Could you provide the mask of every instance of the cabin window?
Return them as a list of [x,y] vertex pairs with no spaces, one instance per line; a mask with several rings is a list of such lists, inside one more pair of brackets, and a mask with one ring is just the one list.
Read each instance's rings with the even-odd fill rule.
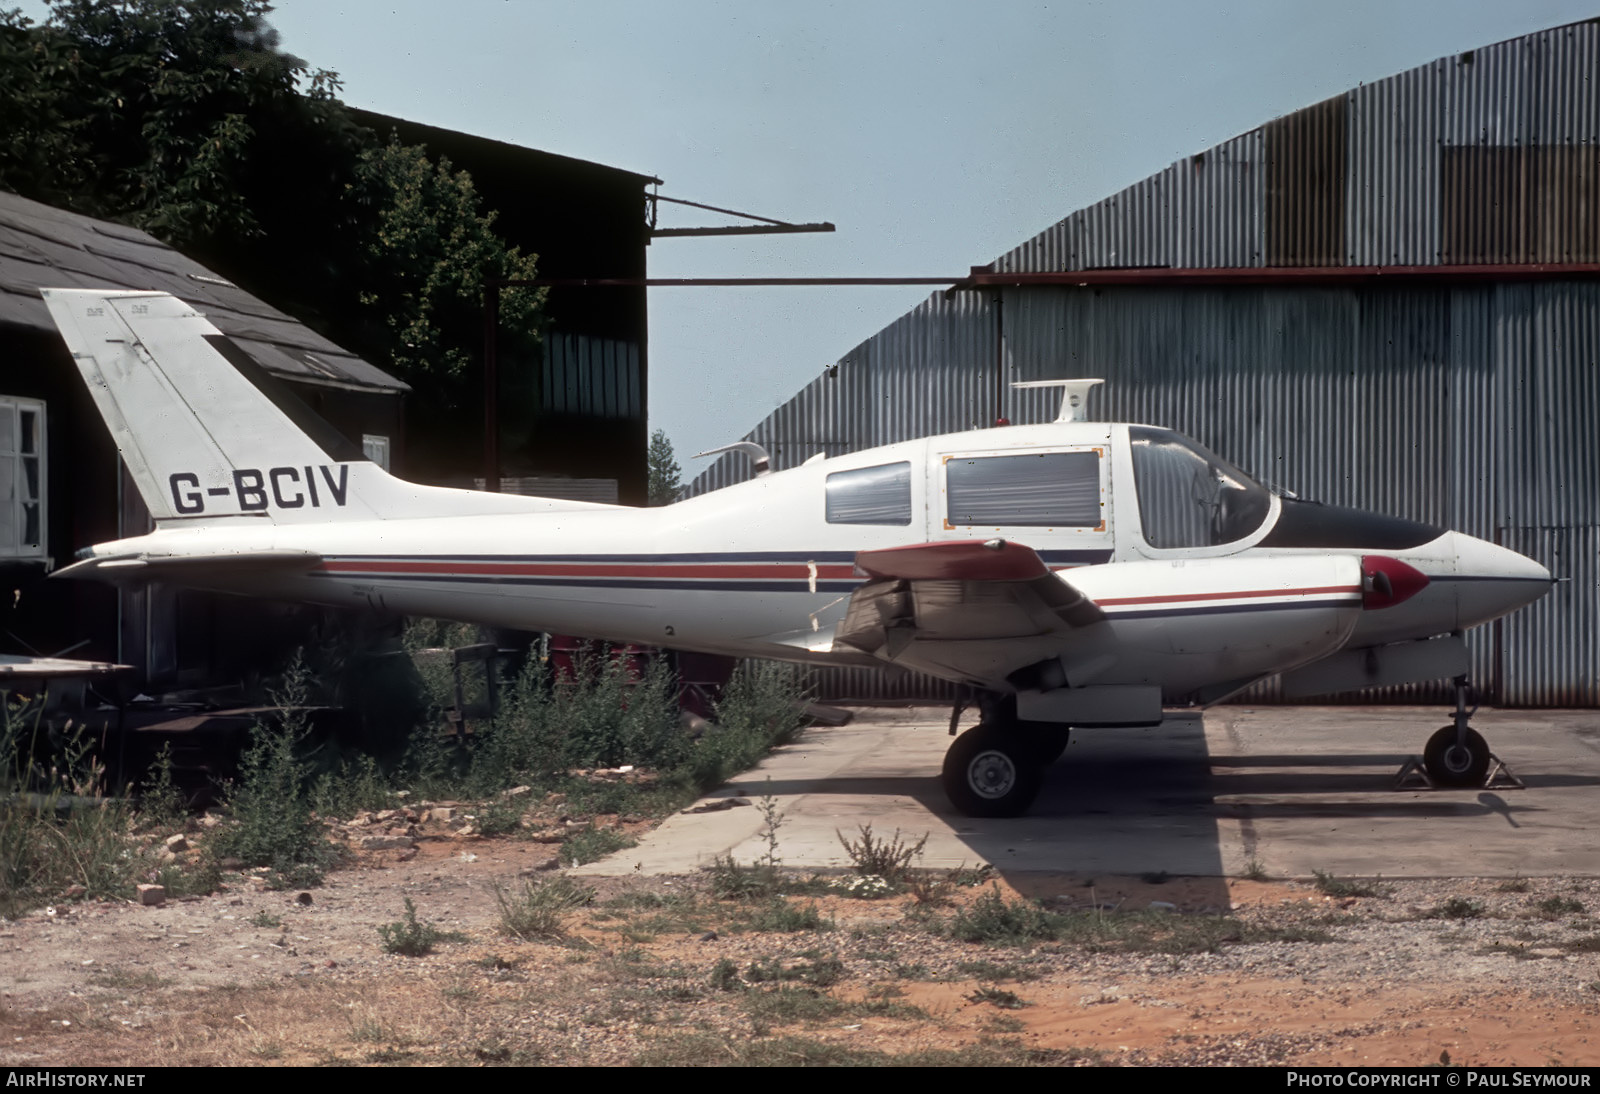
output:
[[1094,450],[985,457],[953,458],[946,461],[948,524],[982,526],[1098,527],[1103,523],[1099,455]]
[[45,405],[40,401],[0,396],[0,558],[44,558],[46,554],[45,533]]
[[829,523],[868,525],[910,525],[912,517],[911,486],[911,469],[909,461],[832,473],[826,478],[826,519]]
[[1259,529],[1270,513],[1270,494],[1247,474],[1185,436],[1166,429],[1136,426],[1129,429],[1143,535],[1147,543],[1154,548],[1170,549],[1218,546],[1243,539]]

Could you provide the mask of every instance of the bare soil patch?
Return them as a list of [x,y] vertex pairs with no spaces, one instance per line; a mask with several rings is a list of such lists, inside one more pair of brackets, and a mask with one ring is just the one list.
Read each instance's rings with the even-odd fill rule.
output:
[[[911,894],[862,901],[828,889],[828,879],[792,879],[788,895],[717,900],[706,877],[597,879],[593,902],[565,916],[565,937],[525,941],[502,933],[497,896],[550,877],[551,844],[521,834],[493,839],[439,830],[397,850],[362,851],[309,894],[265,891],[258,879],[231,874],[222,892],[154,907],[106,903],[64,904],[0,924],[0,1062],[11,1065],[422,1064],[1006,1063],[1017,1064],[1428,1064],[1441,1058],[1478,1065],[1596,1063],[1600,993],[1600,885],[1586,879],[1385,881],[1375,897],[1326,896],[1310,881],[1230,881],[1228,908],[1215,908],[1216,880],[1025,875],[941,886],[943,904],[921,903]],[[1061,938],[1014,944],[951,938],[958,912],[1021,906],[1024,895],[1076,924]],[[419,958],[384,952],[378,928],[402,920],[408,898],[421,921],[453,937]]]

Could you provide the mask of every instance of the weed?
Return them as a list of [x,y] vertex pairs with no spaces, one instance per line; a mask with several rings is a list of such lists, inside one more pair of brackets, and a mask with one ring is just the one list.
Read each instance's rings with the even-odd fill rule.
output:
[[1040,974],[1034,970],[1022,968],[1015,964],[998,964],[985,960],[958,963],[955,971],[962,977],[996,982],[1008,980],[1019,981],[1038,979]]
[[1269,876],[1264,865],[1257,859],[1253,858],[1246,863],[1241,875],[1245,879],[1260,882],[1269,880]]
[[1537,912],[1542,918],[1553,919],[1572,914],[1581,914],[1584,910],[1584,904],[1574,899],[1557,896],[1553,896],[1536,902],[1535,907]]
[[219,857],[238,857],[248,865],[270,867],[268,886],[275,888],[298,888],[319,885],[323,870],[333,862],[334,854],[313,811],[309,788],[309,764],[300,756],[311,729],[306,712],[311,683],[308,671],[298,654],[286,673],[282,687],[272,696],[279,713],[274,723],[259,722],[252,734],[252,747],[242,756],[240,780],[226,789],[226,801],[233,822],[215,835],[211,847]]
[[770,748],[794,740],[804,723],[803,708],[804,687],[795,668],[771,662],[746,661],[737,668],[716,705],[711,726],[693,748],[679,776],[702,793],[720,786],[735,774],[754,765]]
[[836,829],[836,835],[858,874],[864,877],[880,877],[891,887],[897,887],[905,881],[912,860],[921,857],[929,836],[926,832],[915,844],[904,841],[898,828],[890,838],[875,838],[870,824],[859,824],[859,838],[853,842]]
[[778,833],[786,814],[779,810],[777,800],[771,791],[771,780],[768,776],[765,792],[760,800],[759,810],[765,824],[763,834],[767,847],[766,852],[761,864],[769,874],[775,875],[781,861],[778,852],[779,840]]
[[567,838],[561,847],[561,859],[565,865],[579,865],[600,859],[616,851],[638,845],[637,841],[618,828],[598,827],[590,825]]
[[363,753],[354,762],[340,761],[337,771],[320,774],[313,783],[309,793],[311,803],[316,813],[323,816],[348,818],[363,810],[375,811],[392,807],[395,803],[395,794],[373,755]]
[[749,930],[760,932],[788,932],[831,930],[836,926],[833,920],[824,918],[815,904],[798,905],[779,896],[774,896],[766,903],[760,906],[749,916],[744,925]]
[[728,958],[722,958],[713,967],[707,979],[713,990],[724,992],[744,991],[747,986],[739,976],[737,963]]
[[1480,902],[1460,897],[1451,897],[1429,911],[1430,916],[1442,918],[1459,919],[1477,918],[1485,915],[1485,906]]
[[711,1033],[666,1036],[650,1045],[634,1062],[646,1066],[820,1067],[961,1067],[1050,1066],[1100,1058],[1093,1050],[1078,1049],[1050,1050],[1029,1048],[1014,1041],[986,1041],[956,1049],[925,1049],[896,1054],[792,1036],[756,1039]]
[[1026,1028],[1024,1022],[1012,1015],[995,1015],[984,1025],[984,1029],[988,1032],[1004,1034],[1020,1033]]
[[257,912],[249,921],[251,925],[262,928],[276,929],[282,926],[282,921],[281,917],[263,909]]
[[381,925],[377,928],[385,952],[407,956],[423,956],[431,952],[438,943],[449,941],[461,941],[465,938],[458,933],[441,931],[432,924],[419,921],[413,901],[408,896],[404,901],[406,913],[402,921]]
[[1513,879],[1505,881],[1496,886],[1496,890],[1500,892],[1525,893],[1530,887],[1529,880],[1518,877]]
[[958,940],[974,942],[998,942],[1017,945],[1038,941],[1053,941],[1058,935],[1057,917],[1034,904],[1021,901],[1008,902],[1001,896],[997,887],[992,887],[989,891],[980,895],[970,908],[958,911],[949,924],[949,933]]
[[748,992],[745,997],[745,1006],[752,1019],[761,1022],[786,1023],[821,1021],[838,1017],[848,1012],[848,1006],[844,1002],[815,989],[786,986],[779,986],[771,989]]
[[810,958],[787,963],[774,958],[762,959],[752,963],[745,971],[744,980],[752,984],[766,982],[802,982],[818,988],[830,987],[847,975],[846,967],[834,954],[818,955],[813,952]]
[[519,893],[509,894],[499,886],[495,887],[496,900],[500,908],[500,924],[505,933],[525,940],[542,939],[558,939],[565,936],[563,921],[565,914],[594,902],[595,890],[580,885],[563,875],[527,882]]
[[1315,886],[1319,893],[1336,898],[1365,897],[1386,897],[1390,895],[1390,889],[1380,883],[1341,878],[1319,870],[1314,870]]
[[907,871],[905,883],[917,906],[930,909],[948,904],[956,884],[952,878],[953,871],[942,875],[927,870]]
[[775,871],[759,866],[743,866],[730,856],[723,855],[716,858],[708,869],[709,888],[715,898],[725,900],[744,900],[772,895],[779,885]]
[[1252,926],[1226,917],[1177,915],[1149,912],[1103,914],[1097,911],[1053,913],[1027,902],[1006,902],[994,888],[977,899],[969,910],[957,913],[943,928],[959,940],[1018,946],[1054,941],[1076,946],[1092,952],[1131,952],[1175,954],[1215,952],[1228,943],[1246,944],[1269,941],[1320,942],[1330,940],[1326,932],[1305,926],[1277,929]]
[[182,824],[186,810],[186,802],[174,779],[170,740],[163,742],[162,747],[139,789],[139,805],[141,820],[147,827],[159,830],[174,828]]
[[1018,1010],[1030,1005],[1011,991],[987,985],[980,987],[966,997],[968,1001],[977,1004],[987,1004],[1008,1010]]

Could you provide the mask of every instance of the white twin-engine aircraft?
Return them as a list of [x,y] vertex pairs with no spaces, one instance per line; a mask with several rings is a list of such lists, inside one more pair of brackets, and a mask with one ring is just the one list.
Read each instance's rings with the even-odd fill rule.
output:
[[944,785],[956,808],[974,815],[1014,815],[1027,809],[1072,727],[1157,725],[1166,706],[1206,706],[1276,673],[1289,697],[1454,676],[1461,714],[1427,742],[1425,768],[1438,783],[1482,784],[1492,756],[1461,711],[1468,657],[1460,634],[1538,599],[1552,583],[1544,566],[1494,544],[1422,523],[1282,497],[1194,441],[1162,427],[1082,421],[1090,381],[1071,381],[1057,422],[927,437],[806,464],[661,508],[641,509],[419,486],[395,478],[364,459],[191,307],[163,293],[45,289],[44,298],[156,522],[151,534],[93,546],[60,575],[117,581],[159,579],[193,587],[715,653],[823,664],[902,666],[969,687],[984,717],[955,740],[944,763]]

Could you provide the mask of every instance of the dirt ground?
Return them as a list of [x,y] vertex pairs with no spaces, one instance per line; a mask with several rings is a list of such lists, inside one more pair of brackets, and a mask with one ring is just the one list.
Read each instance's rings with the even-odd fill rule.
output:
[[[1373,895],[1328,894],[1310,881],[1230,880],[1230,908],[1205,907],[1219,887],[1180,879],[957,874],[929,880],[921,894],[857,900],[815,879],[785,898],[715,899],[703,877],[594,879],[595,900],[565,917],[566,938],[526,941],[503,934],[498,896],[552,877],[550,845],[520,835],[491,839],[425,828],[410,848],[363,851],[308,893],[270,891],[249,875],[231,875],[220,893],[158,905],[66,903],[0,923],[0,1065],[836,1063],[1424,1065],[1441,1060],[1476,1065],[1600,1064],[1600,882],[1567,878],[1382,882]],[[1025,945],[955,940],[951,929],[959,913],[1023,896],[1130,932]],[[425,957],[386,953],[378,928],[403,920],[406,900],[446,937]],[[794,922],[761,922],[773,907],[803,914]]]

